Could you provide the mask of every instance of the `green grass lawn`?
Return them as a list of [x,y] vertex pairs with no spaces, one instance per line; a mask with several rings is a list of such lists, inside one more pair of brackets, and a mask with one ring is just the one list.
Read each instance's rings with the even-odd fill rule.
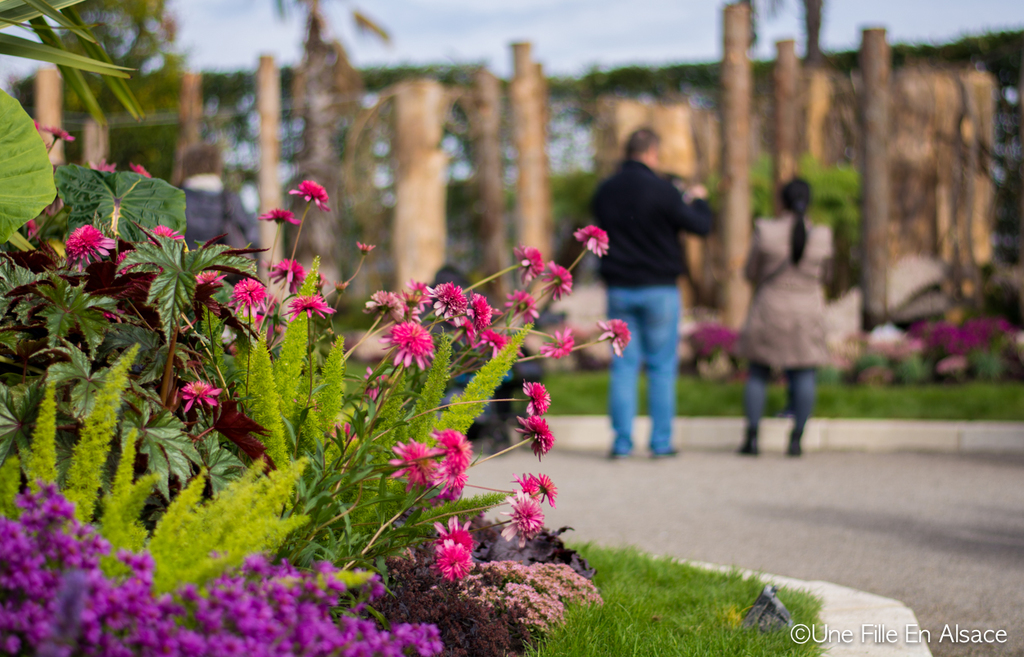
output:
[[[975,382],[959,385],[931,385],[879,387],[840,385],[819,386],[814,416],[833,418],[879,418],[945,420],[956,419],[1024,421],[1024,385],[1017,383],[986,383]],[[544,382],[552,397],[551,413],[563,415],[602,415],[607,413],[608,372],[552,373],[545,376]],[[689,377],[679,377],[677,389],[677,414],[683,416],[742,416],[743,383],[713,383]],[[768,417],[783,409],[785,402],[785,388],[782,384],[770,387],[766,411]],[[640,400],[646,399],[646,384],[642,378]]]
[[[577,547],[598,571],[594,581],[599,588],[605,604],[567,608],[565,625],[550,632],[540,646],[528,653],[533,657],[668,657],[691,656],[740,657],[794,655],[807,656],[820,655],[820,650],[815,644],[796,645],[785,630],[764,634],[740,627],[743,618],[765,585],[756,579],[744,579],[736,573],[718,573],[649,556],[632,549],[610,549],[585,545]],[[820,602],[809,594],[782,589],[778,595],[797,623],[812,624],[818,620]]]

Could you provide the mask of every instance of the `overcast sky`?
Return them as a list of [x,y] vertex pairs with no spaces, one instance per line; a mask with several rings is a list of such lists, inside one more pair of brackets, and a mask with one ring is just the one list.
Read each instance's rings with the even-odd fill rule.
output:
[[[550,74],[577,74],[594,65],[605,67],[636,63],[655,64],[715,60],[721,56],[721,0],[431,0],[359,0],[323,0],[332,32],[344,42],[355,65],[449,62],[486,62],[500,76],[507,76],[511,69],[509,43],[519,40],[533,41],[536,57]],[[294,64],[300,56],[303,26],[299,10],[282,20],[274,11],[274,0],[168,0],[179,24],[178,46],[188,54],[190,67],[197,70],[254,68],[260,54],[273,53],[281,64]],[[855,48],[864,26],[887,26],[891,41],[944,42],[964,34],[1024,27],[1024,0],[826,0],[822,44],[826,50]],[[763,19],[755,56],[771,58],[774,41],[788,37],[802,42],[800,0],[782,0],[779,15]],[[359,8],[392,33],[391,47],[354,32],[351,9]],[[5,57],[0,57],[0,81],[25,69]]]

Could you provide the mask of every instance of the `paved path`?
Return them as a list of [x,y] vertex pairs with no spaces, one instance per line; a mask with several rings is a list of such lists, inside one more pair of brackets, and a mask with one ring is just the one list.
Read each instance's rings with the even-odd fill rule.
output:
[[[559,488],[558,508],[547,513],[548,526],[571,525],[576,529],[573,540],[592,540],[605,545],[636,545],[652,553],[742,567],[807,580],[824,580],[903,601],[915,611],[922,627],[932,631],[930,647],[934,655],[1024,655],[1024,455],[978,456],[927,454],[814,453],[797,460],[771,454],[750,460],[729,453],[686,451],[678,459],[655,461],[638,457],[612,463],[598,454],[553,451],[540,464],[527,449],[471,469],[470,484],[508,488],[513,473],[547,473]],[[1001,647],[953,645],[937,641],[945,625],[1007,631],[1010,641]]]

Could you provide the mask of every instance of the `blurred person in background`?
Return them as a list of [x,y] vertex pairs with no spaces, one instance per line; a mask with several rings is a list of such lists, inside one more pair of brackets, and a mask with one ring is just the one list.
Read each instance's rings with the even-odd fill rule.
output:
[[182,187],[186,197],[186,225],[185,240],[187,245],[202,244],[219,235],[224,235],[218,242],[237,248],[243,248],[250,245],[258,245],[259,236],[257,223],[254,217],[245,210],[238,195],[225,189],[222,178],[223,162],[220,149],[214,144],[201,143],[190,146],[184,151],[182,159]]
[[632,426],[637,407],[637,384],[641,364],[646,367],[648,382],[648,409],[652,422],[650,441],[651,457],[658,458],[676,455],[671,442],[672,419],[675,413],[679,331],[681,305],[678,279],[687,272],[679,232],[686,231],[705,236],[712,228],[712,212],[705,199],[707,194],[703,186],[695,186],[683,193],[657,173],[660,163],[659,137],[651,129],[643,128],[631,134],[626,144],[625,160],[618,171],[600,184],[592,201],[592,211],[599,227],[608,232],[610,249],[600,262],[600,274],[607,287],[609,318],[625,320],[633,337],[620,358],[612,358],[609,398],[609,409],[615,437],[610,455],[612,459],[628,457],[632,451]]
[[827,363],[829,359],[826,341],[823,283],[832,257],[832,235],[829,227],[812,225],[805,215],[811,201],[811,188],[803,179],[794,179],[783,188],[781,195],[784,211],[781,217],[756,221],[744,275],[756,286],[746,322],[738,339],[738,355],[750,361],[749,374],[744,392],[744,409],[747,423],[745,440],[739,450],[740,454],[755,455],[759,454],[758,433],[772,367],[784,369],[788,380],[789,408],[795,418],[787,452],[791,456],[800,456],[803,431],[814,406],[816,367]]

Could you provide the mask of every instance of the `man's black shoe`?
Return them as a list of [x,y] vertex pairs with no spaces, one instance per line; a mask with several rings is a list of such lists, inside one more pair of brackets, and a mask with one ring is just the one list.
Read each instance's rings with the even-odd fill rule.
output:
[[611,460],[622,460],[627,459],[632,455],[628,452],[619,452],[613,451],[609,453],[608,458]]

